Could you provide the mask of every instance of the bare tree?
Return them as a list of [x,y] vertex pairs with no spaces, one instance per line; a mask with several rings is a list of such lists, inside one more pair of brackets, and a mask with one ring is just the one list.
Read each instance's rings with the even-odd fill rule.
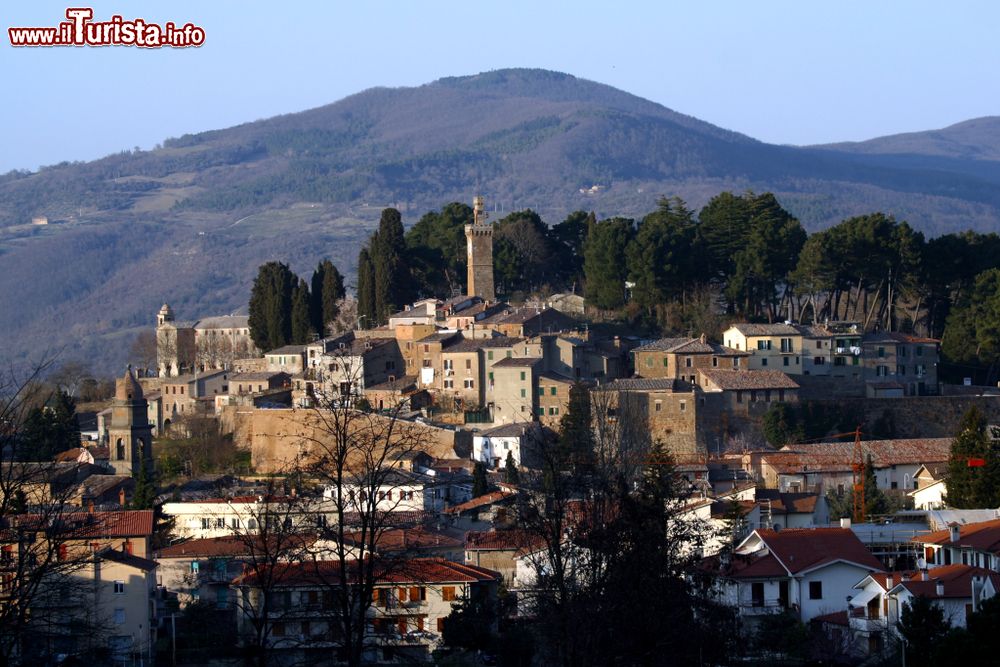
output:
[[85,613],[88,588],[80,573],[95,558],[87,549],[79,547],[80,539],[73,520],[75,509],[67,503],[75,487],[77,464],[59,464],[51,462],[24,462],[20,460],[21,430],[29,410],[43,400],[47,389],[38,379],[52,366],[49,361],[37,365],[23,376],[10,369],[0,375],[0,570],[0,665],[19,663],[31,658],[32,652],[54,644],[73,645],[77,649],[93,648],[97,625]]
[[406,554],[378,554],[378,545],[387,531],[397,525],[396,513],[401,509],[422,507],[421,501],[406,489],[406,476],[398,466],[399,460],[427,444],[422,425],[399,420],[402,403],[387,407],[378,413],[359,410],[355,405],[363,373],[357,358],[344,355],[337,362],[347,379],[330,393],[317,392],[313,412],[318,425],[317,434],[308,444],[308,458],[303,468],[325,488],[324,494],[329,506],[330,522],[319,531],[327,546],[314,557],[315,562],[332,561],[328,566],[315,568],[316,575],[332,599],[337,641],[348,665],[362,665],[367,647],[367,629],[376,583],[406,570]]
[[153,330],[147,329],[143,329],[136,336],[130,348],[129,357],[135,368],[139,369],[144,377],[149,375],[157,369],[157,340],[156,335]]

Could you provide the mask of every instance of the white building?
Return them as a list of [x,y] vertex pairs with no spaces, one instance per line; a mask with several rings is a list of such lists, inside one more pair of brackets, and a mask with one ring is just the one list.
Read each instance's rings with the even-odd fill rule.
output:
[[508,454],[512,456],[515,465],[520,466],[525,465],[525,454],[531,455],[528,451],[533,443],[539,442],[542,436],[541,430],[537,422],[516,422],[498,426],[475,434],[473,438],[473,449],[472,456],[473,460],[485,463],[489,467],[495,469],[505,467]]
[[740,618],[749,623],[762,616],[790,612],[805,623],[815,617],[845,610],[847,597],[852,594],[854,585],[868,573],[882,571],[881,563],[870,553],[851,530],[840,528],[814,528],[816,529],[756,530],[740,543],[731,556],[723,555],[706,560],[705,565],[716,578],[716,592],[720,602],[735,609]]

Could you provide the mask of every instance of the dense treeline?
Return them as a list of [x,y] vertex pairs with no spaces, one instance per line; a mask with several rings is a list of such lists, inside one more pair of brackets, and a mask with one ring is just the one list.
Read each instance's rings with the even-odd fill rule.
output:
[[[661,199],[657,208],[639,220],[617,217],[600,220],[592,213],[577,211],[551,227],[533,210],[516,211],[494,222],[494,263],[498,296],[514,300],[533,292],[581,290],[593,308],[626,316],[630,321],[667,333],[688,333],[697,329],[711,333],[722,322],[714,314],[755,321],[857,320],[865,330],[886,329],[944,338],[944,351],[951,362],[982,369],[991,377],[1000,362],[1000,268],[1000,235],[966,232],[927,240],[905,222],[879,212],[851,218],[811,236],[772,194],[722,192],[696,213],[677,197]],[[461,293],[465,282],[464,226],[472,222],[472,209],[454,202],[425,215],[405,234],[398,210],[385,209],[379,228],[359,254],[359,312],[367,326],[382,324],[393,311],[416,298]]]
[[330,260],[323,260],[313,272],[310,284],[294,274],[287,265],[279,262],[268,262],[260,267],[254,282],[249,303],[249,324],[251,336],[255,344],[260,350],[267,351],[289,344],[303,344],[325,334],[326,326],[337,318],[345,290],[343,277]]

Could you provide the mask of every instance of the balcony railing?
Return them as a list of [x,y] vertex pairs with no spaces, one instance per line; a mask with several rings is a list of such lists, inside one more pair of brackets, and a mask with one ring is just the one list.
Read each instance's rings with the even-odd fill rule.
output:
[[849,625],[851,629],[855,631],[868,633],[885,631],[887,627],[887,622],[885,618],[870,618],[864,615],[855,615],[852,613],[849,619]]
[[739,610],[741,615],[747,616],[766,615],[779,614],[787,610],[787,605],[784,600],[774,599],[765,599],[761,600],[744,600],[739,602]]

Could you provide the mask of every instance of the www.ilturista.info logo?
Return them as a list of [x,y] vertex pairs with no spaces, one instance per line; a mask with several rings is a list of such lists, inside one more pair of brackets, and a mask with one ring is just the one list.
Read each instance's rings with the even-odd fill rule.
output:
[[44,46],[135,46],[147,48],[173,47],[171,48],[200,47],[205,41],[205,29],[190,23],[180,26],[171,21],[161,25],[139,18],[128,20],[119,15],[113,15],[109,21],[93,22],[93,8],[68,8],[65,13],[67,20],[53,27],[8,27],[8,34],[11,45],[15,47]]

